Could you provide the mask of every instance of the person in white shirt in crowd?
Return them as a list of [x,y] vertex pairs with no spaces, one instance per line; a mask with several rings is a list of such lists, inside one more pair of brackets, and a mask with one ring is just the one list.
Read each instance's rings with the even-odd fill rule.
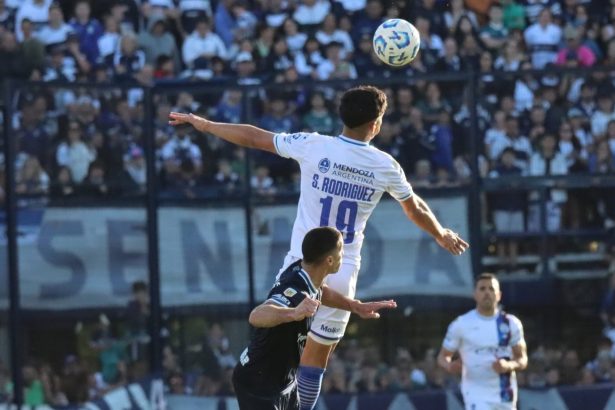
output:
[[24,19],[29,19],[34,25],[36,31],[45,25],[49,19],[49,8],[52,2],[51,0],[24,0],[17,10],[15,21],[15,33],[19,42],[23,41],[23,34],[21,28],[21,24]]
[[339,4],[347,13],[352,15],[353,14],[360,10],[366,9],[365,8],[368,2],[365,0],[335,0],[335,2]]
[[342,56],[342,44],[337,42],[332,42],[327,45],[326,52],[326,59],[317,66],[316,73],[317,79],[321,80],[336,79],[356,79],[358,76],[356,69],[352,63],[343,59]]
[[194,173],[200,174],[202,166],[202,154],[200,148],[192,142],[190,135],[187,129],[177,128],[176,132],[173,136],[161,149],[161,156],[164,162],[164,168],[168,178],[172,179],[180,177],[182,161],[190,161],[194,167]]
[[102,35],[98,40],[98,46],[101,58],[104,59],[113,54],[118,50],[119,46],[120,38],[121,38],[119,25],[117,19],[114,17],[109,15],[104,18],[104,31]]
[[557,58],[557,54],[562,36],[562,31],[560,27],[552,22],[552,16],[550,10],[546,8],[540,12],[538,21],[527,28],[524,33],[524,39],[527,47],[531,54],[531,59],[533,68],[538,69],[542,69],[549,63],[554,63]]
[[[466,410],[516,410],[518,392],[516,372],[525,369],[528,363],[527,350],[521,321],[516,317],[503,311],[498,306],[502,297],[499,282],[493,274],[483,273],[476,278],[474,292],[476,308],[456,318],[449,326],[437,359],[438,365],[450,373],[462,375],[461,388]],[[454,359],[455,352],[459,354],[459,358]]]
[[[568,173],[568,168],[565,156],[558,149],[557,141],[554,135],[550,134],[544,134],[540,140],[540,148],[531,157],[529,167],[529,175],[536,176],[564,175]],[[552,189],[547,192],[546,211],[546,229],[551,232],[559,230],[561,223],[561,211],[562,205],[567,201],[567,191],[559,189]],[[539,201],[539,194],[533,191],[530,195],[530,201],[538,203],[531,204],[529,209],[528,226],[529,230],[536,231],[541,229],[541,204]]]
[[281,26],[285,20],[289,17],[289,13],[287,7],[287,2],[282,0],[269,0],[264,2],[265,11],[263,10],[264,21],[268,27],[277,28]]
[[301,52],[308,38],[307,34],[299,30],[298,24],[292,19],[288,17],[284,22],[282,27],[284,32],[284,36],[289,50],[293,56]]
[[560,17],[562,12],[561,7],[559,0],[524,0],[520,2],[524,7],[526,16],[530,23],[534,23],[540,16],[541,11],[546,9],[550,11],[551,15],[558,17]]
[[227,59],[227,50],[225,45],[221,38],[211,30],[210,22],[206,19],[200,19],[197,23],[194,32],[187,37],[182,47],[182,56],[185,64],[192,68],[195,61],[200,58],[209,59],[215,55],[223,59]]
[[87,146],[82,140],[82,136],[83,130],[77,121],[70,121],[68,125],[68,131],[66,140],[59,145],[56,152],[56,161],[59,166],[65,166],[69,168],[73,177],[73,182],[80,183],[84,180],[88,173],[90,164],[96,159],[96,151]]
[[35,35],[38,39],[46,45],[57,44],[63,43],[67,41],[69,34],[74,33],[74,32],[71,26],[65,22],[62,10],[58,3],[52,3],[49,9],[49,22],[40,29]]
[[615,119],[615,112],[613,108],[613,98],[607,91],[599,93],[598,98],[598,107],[591,117],[591,130],[594,138],[600,138],[606,134],[607,126],[610,121]]
[[329,14],[323,22],[319,30],[316,32],[315,36],[321,46],[325,46],[333,41],[340,42],[343,46],[343,57],[353,53],[354,47],[352,39],[348,32],[345,31],[338,28],[337,17],[333,14]]
[[331,8],[329,1],[325,0],[302,0],[293,14],[293,19],[301,25],[314,25],[321,24],[329,13]]

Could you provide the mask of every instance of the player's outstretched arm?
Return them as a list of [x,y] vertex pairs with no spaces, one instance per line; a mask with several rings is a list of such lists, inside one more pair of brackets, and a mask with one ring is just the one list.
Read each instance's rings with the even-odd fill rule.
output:
[[197,130],[204,133],[209,133],[226,141],[243,147],[260,149],[274,153],[277,153],[273,140],[274,133],[248,124],[235,124],[214,122],[193,114],[171,112],[169,115],[169,124],[175,126],[184,124],[188,124],[192,126]]
[[438,365],[444,369],[448,372],[452,374],[460,374],[461,372],[462,364],[460,359],[453,360],[454,352],[448,350],[442,347],[438,355],[437,360]]
[[469,244],[462,239],[458,234],[446,228],[443,228],[425,201],[415,193],[409,198],[400,202],[403,209],[408,218],[420,228],[430,234],[437,242],[440,246],[455,255],[460,255],[467,250]]
[[378,319],[381,315],[377,312],[382,309],[390,309],[397,307],[395,300],[391,300],[372,302],[362,302],[359,300],[349,298],[323,284],[322,289],[322,304],[326,306],[349,311],[364,319]]
[[277,305],[270,301],[267,301],[253,309],[249,317],[249,323],[253,326],[259,328],[270,328],[285,323],[302,320],[307,317],[312,317],[316,312],[320,304],[319,301],[306,296],[297,307],[286,307]]

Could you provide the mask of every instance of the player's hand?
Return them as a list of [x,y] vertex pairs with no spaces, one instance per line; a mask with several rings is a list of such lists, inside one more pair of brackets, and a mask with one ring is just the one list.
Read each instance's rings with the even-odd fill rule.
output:
[[376,319],[380,318],[379,310],[384,309],[392,309],[397,307],[396,301],[391,300],[372,302],[368,302],[364,303],[356,299],[354,306],[353,304],[352,312],[356,314],[360,317],[364,319]]
[[169,115],[169,125],[176,126],[186,124],[192,125],[196,130],[203,132],[207,132],[208,127],[211,122],[201,117],[195,115],[191,113],[186,114],[186,113],[171,112]]
[[442,247],[454,255],[460,255],[468,249],[469,244],[462,239],[458,234],[449,229],[445,229],[443,235],[440,237],[436,238],[437,243]]
[[508,360],[504,359],[497,359],[492,365],[493,370],[497,373],[500,374],[510,373],[512,370]]
[[307,317],[311,317],[315,314],[317,310],[320,305],[319,301],[311,298],[310,296],[306,295],[306,296],[299,305],[294,308],[294,320],[298,321],[302,320]]
[[449,362],[449,363],[446,369],[448,373],[455,375],[461,374],[462,370],[462,363],[461,359],[456,359]]

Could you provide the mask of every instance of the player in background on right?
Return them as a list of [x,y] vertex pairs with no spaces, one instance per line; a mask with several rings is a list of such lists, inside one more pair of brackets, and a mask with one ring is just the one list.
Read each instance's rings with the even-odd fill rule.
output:
[[[461,388],[466,410],[516,410],[518,392],[515,372],[526,368],[528,363],[527,349],[523,334],[522,324],[518,318],[499,309],[498,305],[502,296],[497,278],[493,274],[483,273],[476,278],[474,294],[476,308],[458,317],[450,324],[437,359],[439,365],[452,374],[462,374]],[[455,352],[459,353],[460,359],[452,360]]]

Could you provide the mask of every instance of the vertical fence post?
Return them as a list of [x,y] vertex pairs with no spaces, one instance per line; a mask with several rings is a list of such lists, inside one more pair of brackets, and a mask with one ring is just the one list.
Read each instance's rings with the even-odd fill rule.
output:
[[10,80],[5,80],[3,85],[4,109],[4,121],[3,125],[6,192],[5,202],[8,269],[8,284],[10,304],[8,321],[9,327],[9,338],[11,361],[11,368],[13,383],[13,401],[19,408],[23,403],[23,381],[21,370],[23,356],[22,335],[20,324],[21,320],[19,270],[17,234],[17,199],[15,189],[15,171],[16,141],[13,137],[12,122],[13,112],[12,99],[13,89]]
[[148,276],[150,300],[150,310],[149,331],[151,339],[150,350],[150,368],[155,372],[160,372],[162,368],[161,318],[160,277],[159,252],[158,207],[158,184],[156,168],[156,155],[155,136],[153,124],[154,118],[154,106],[153,102],[154,94],[151,87],[144,87],[144,120],[144,146],[146,162],[146,217],[148,260]]
[[478,104],[478,88],[480,79],[474,71],[470,71],[468,74],[467,102],[470,115],[470,127],[469,144],[470,158],[471,180],[469,194],[469,219],[472,262],[472,266],[474,274],[479,274],[482,270],[483,234],[482,225],[481,176],[480,178],[478,157],[479,151],[479,139],[478,112],[477,108]]
[[[253,209],[252,200],[251,177],[252,153],[250,149],[244,148],[246,150],[245,163],[245,170],[244,177],[245,189],[243,197],[244,213],[245,211],[247,249],[248,277],[249,292],[248,297],[249,309],[256,307],[254,259],[254,255],[252,227],[253,223],[252,216]],[[252,91],[251,87],[249,86],[242,89],[242,116],[245,123],[252,123],[253,118],[252,113],[252,107],[249,96]]]

